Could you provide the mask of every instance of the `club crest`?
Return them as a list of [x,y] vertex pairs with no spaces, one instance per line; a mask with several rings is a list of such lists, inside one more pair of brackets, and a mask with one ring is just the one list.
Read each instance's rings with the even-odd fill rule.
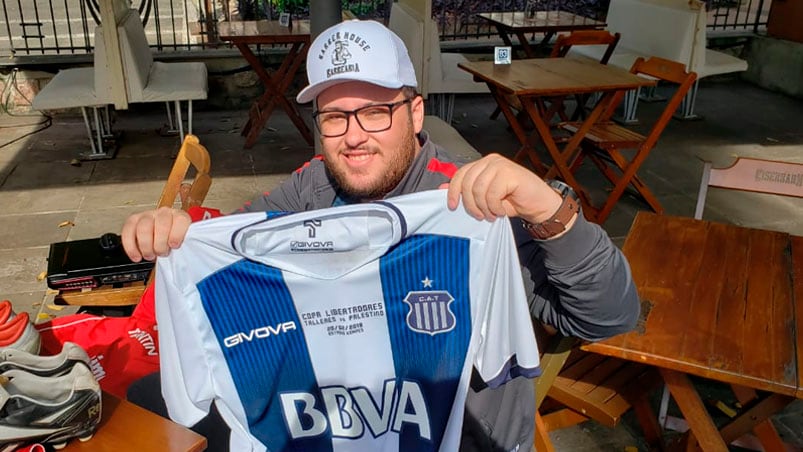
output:
[[433,335],[450,331],[456,326],[456,317],[450,308],[450,304],[454,299],[448,291],[430,290],[432,291],[412,291],[407,294],[403,301],[408,304],[410,309],[406,317],[406,323],[411,330],[422,333]]

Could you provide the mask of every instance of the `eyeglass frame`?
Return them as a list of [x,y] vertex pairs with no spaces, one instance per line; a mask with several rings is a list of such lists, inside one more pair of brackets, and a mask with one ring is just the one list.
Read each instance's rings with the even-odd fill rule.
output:
[[[396,108],[402,105],[411,103],[417,96],[410,98],[406,98],[396,102],[391,103],[371,104],[349,111],[337,110],[331,110],[323,111],[317,110],[312,113],[313,121],[321,136],[327,138],[333,138],[340,137],[348,133],[351,122],[352,115],[361,129],[367,133],[377,133],[387,131],[392,127],[393,121],[393,114]],[[377,107],[385,107],[389,109],[390,119],[387,127],[379,130],[367,130],[362,124],[357,113],[363,110]],[[340,113],[346,115],[346,125],[345,129],[342,133],[335,135],[324,135],[322,131],[318,119],[318,115],[328,113]]]

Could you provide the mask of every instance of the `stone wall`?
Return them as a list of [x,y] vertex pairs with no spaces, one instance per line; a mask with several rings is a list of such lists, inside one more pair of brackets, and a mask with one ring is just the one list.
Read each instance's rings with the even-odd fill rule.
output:
[[803,100],[803,43],[799,43],[765,36],[753,37],[747,47],[745,56],[750,67],[743,75],[744,79],[770,90],[780,92]]

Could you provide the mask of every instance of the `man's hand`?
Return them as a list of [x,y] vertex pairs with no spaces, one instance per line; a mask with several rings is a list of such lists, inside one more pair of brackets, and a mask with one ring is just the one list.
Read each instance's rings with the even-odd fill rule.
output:
[[183,241],[191,221],[190,217],[185,211],[164,207],[157,209],[134,214],[128,217],[123,226],[121,234],[122,244],[129,258],[136,263],[143,259],[152,260],[159,256],[166,256],[171,250],[179,247]]
[[558,209],[562,201],[561,197],[536,174],[512,161],[497,154],[490,154],[459,169],[448,185],[448,207],[452,210],[456,209],[461,198],[466,211],[475,218],[492,221],[500,216],[519,217],[531,223],[540,223],[550,218]]

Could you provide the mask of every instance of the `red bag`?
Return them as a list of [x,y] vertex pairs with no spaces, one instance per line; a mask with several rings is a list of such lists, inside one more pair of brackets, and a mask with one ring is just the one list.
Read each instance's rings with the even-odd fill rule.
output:
[[102,389],[121,398],[125,398],[128,386],[134,381],[159,369],[158,338],[154,307],[154,285],[148,285],[140,301],[130,317],[107,317],[88,314],[75,314],[58,318],[36,325],[41,337],[41,355],[50,355],[60,353],[63,342],[70,341],[82,346],[89,355],[91,369]]

